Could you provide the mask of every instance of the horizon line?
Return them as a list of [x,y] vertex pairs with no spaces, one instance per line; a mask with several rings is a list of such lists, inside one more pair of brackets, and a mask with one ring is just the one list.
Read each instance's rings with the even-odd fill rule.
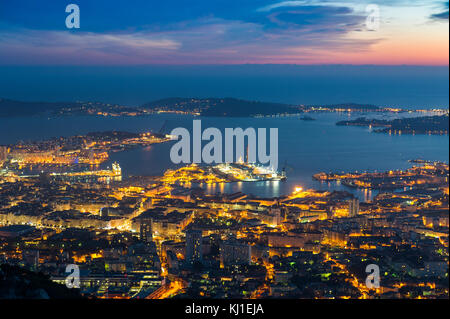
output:
[[223,63],[213,64],[191,63],[179,63],[166,64],[162,63],[148,64],[137,63],[135,64],[0,64],[0,67],[85,67],[135,67],[150,66],[154,67],[187,66],[240,66],[244,65],[253,66],[320,66],[340,66],[363,67],[371,66],[372,67],[450,67],[450,64],[353,64],[335,63],[337,64],[329,63],[310,63],[306,64],[288,63]]

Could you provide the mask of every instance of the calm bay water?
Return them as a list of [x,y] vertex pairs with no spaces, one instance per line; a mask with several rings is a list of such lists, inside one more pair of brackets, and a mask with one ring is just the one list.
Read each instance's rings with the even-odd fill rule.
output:
[[[407,160],[419,158],[429,160],[449,161],[449,136],[409,135],[393,135],[373,133],[367,128],[355,127],[342,127],[334,125],[337,121],[361,116],[361,114],[322,113],[312,115],[317,121],[301,121],[296,117],[274,118],[209,118],[162,114],[143,117],[68,117],[48,118],[36,117],[28,118],[0,119],[0,144],[8,144],[23,140],[28,141],[60,136],[68,136],[96,131],[119,130],[136,132],[151,131],[159,131],[165,123],[164,133],[169,133],[174,127],[184,127],[191,131],[193,119],[202,119],[202,128],[215,127],[222,129],[228,127],[279,128],[279,169],[287,167],[288,180],[284,182],[247,182],[204,186],[209,193],[242,191],[251,194],[267,197],[277,196],[291,193],[295,186],[302,186],[308,188],[352,191],[362,199],[367,199],[374,195],[367,191],[354,190],[335,184],[322,184],[312,179],[312,175],[318,172],[365,171],[384,171],[392,169],[404,169],[412,166]],[[173,143],[163,143],[140,149],[135,149],[112,154],[108,166],[114,161],[119,161],[124,175],[161,175],[166,169],[176,167],[170,160],[169,152]]]

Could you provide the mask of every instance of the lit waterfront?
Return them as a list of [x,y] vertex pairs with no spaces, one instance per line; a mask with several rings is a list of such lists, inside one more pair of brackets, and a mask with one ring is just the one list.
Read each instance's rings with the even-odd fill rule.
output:
[[[351,189],[336,183],[321,183],[312,179],[313,175],[319,172],[338,172],[387,171],[393,169],[406,169],[410,166],[408,160],[420,158],[448,162],[449,143],[447,136],[422,135],[410,136],[406,135],[398,136],[371,133],[368,128],[352,127],[335,127],[337,121],[359,117],[359,114],[337,113],[320,113],[311,115],[318,120],[310,122],[299,121],[295,118],[238,118],[234,119],[220,118],[202,118],[205,127],[211,125],[219,128],[232,127],[278,127],[280,132],[279,163],[280,171],[285,165],[288,179],[282,182],[229,183],[224,185],[208,186],[207,191],[213,193],[222,190],[228,193],[240,191],[266,197],[271,197],[291,193],[296,185],[300,184],[306,188],[329,190],[345,190],[353,192],[362,200],[371,197],[369,192]],[[162,114],[139,117],[66,117],[46,119],[38,118],[0,119],[0,144],[8,144],[23,140],[43,139],[61,135],[84,134],[93,131],[121,130],[134,132],[159,131],[167,120],[165,133],[170,133],[170,129],[181,126],[189,128],[192,124],[192,116]],[[109,154],[111,158],[100,168],[111,168],[113,161],[121,164],[123,176],[134,175],[147,175],[160,176],[168,169],[177,168],[170,162],[169,153],[171,142]],[[18,126],[14,122],[22,122],[26,123],[21,130],[11,129]],[[378,114],[379,119],[396,116],[391,114]],[[42,120],[47,124],[42,128]],[[372,191],[372,196],[376,195],[377,191]],[[68,121],[72,124],[64,125]]]
[[[448,287],[443,280],[448,257],[448,164],[435,162],[408,162],[426,153],[428,159],[448,161],[448,138],[441,136],[396,136],[372,133],[369,129],[357,127],[336,127],[335,121],[349,114],[316,114],[316,121],[304,122],[295,118],[231,119],[204,119],[218,122],[221,129],[230,126],[280,127],[280,162],[279,173],[242,162],[232,164],[175,166],[170,163],[169,150],[173,143],[167,135],[171,127],[192,123],[191,116],[155,115],[124,120],[125,124],[106,118],[98,122],[105,129],[111,129],[103,122],[120,125],[122,140],[104,138],[118,133],[97,133],[101,140],[72,144],[73,138],[60,139],[62,145],[54,142],[10,144],[6,153],[2,150],[2,159],[6,165],[18,166],[13,170],[3,169],[0,173],[0,198],[3,204],[0,210],[1,257],[9,263],[47,272],[55,283],[65,283],[63,268],[73,262],[88,273],[81,278],[81,292],[88,297],[126,299],[133,298],[156,299],[177,297],[246,298],[284,297],[307,298],[378,298],[382,295],[397,298],[440,298],[448,293]],[[384,271],[382,287],[371,290],[364,285],[364,267],[369,260],[380,265]],[[161,132],[164,120],[169,122],[164,138],[151,138],[150,133],[137,136],[123,131]],[[71,149],[67,154],[58,150],[66,142],[84,159],[80,164]],[[39,145],[45,145],[46,157],[36,156],[42,151]],[[35,175],[20,174],[21,169],[35,171]],[[96,122],[91,120],[83,129],[89,131]],[[420,256],[418,261],[409,260],[411,253]],[[64,118],[77,122],[80,118]]]

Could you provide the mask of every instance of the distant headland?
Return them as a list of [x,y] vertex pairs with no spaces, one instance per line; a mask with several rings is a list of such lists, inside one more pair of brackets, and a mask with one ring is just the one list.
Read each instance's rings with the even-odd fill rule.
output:
[[369,119],[362,117],[355,120],[343,121],[337,122],[336,125],[341,126],[358,126],[379,127],[373,131],[379,133],[404,134],[423,134],[444,135],[448,134],[449,128],[449,115],[448,114],[433,116],[427,116],[408,118],[389,120]]
[[[52,116],[67,115],[125,116],[139,116],[158,113],[168,113],[185,114],[214,117],[258,117],[295,115],[312,112],[386,112],[399,113],[408,112],[408,110],[398,108],[384,107],[368,104],[345,103],[329,105],[299,105],[257,101],[251,101],[233,98],[187,98],[173,97],[146,103],[138,107],[98,102],[26,102],[0,98],[0,117],[16,117],[46,115]],[[303,120],[311,120],[311,117],[304,117]]]

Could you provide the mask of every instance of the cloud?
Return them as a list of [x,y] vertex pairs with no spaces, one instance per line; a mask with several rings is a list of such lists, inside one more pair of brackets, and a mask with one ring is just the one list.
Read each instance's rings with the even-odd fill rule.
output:
[[285,1],[277,3],[276,3],[265,6],[257,9],[258,12],[270,12],[271,10],[286,7],[291,7],[304,6],[311,3],[311,1]]
[[449,20],[449,2],[445,2],[443,6],[445,7],[444,11],[438,13],[432,14],[430,18],[433,20]]
[[147,34],[145,32],[127,33],[102,33],[84,32],[28,30],[26,29],[17,30],[12,31],[0,32],[0,39],[10,44],[30,44],[36,46],[54,47],[63,46],[76,46],[80,49],[88,48],[95,49],[101,49],[107,47],[113,47],[119,45],[125,47],[132,48],[174,50],[179,49],[179,44],[175,41],[161,37],[157,35]]
[[[348,46],[368,45],[368,42],[342,40],[350,32],[358,28],[364,19],[347,7],[309,6],[300,7],[280,6],[272,8],[268,11],[258,11],[256,5],[234,13],[227,11],[181,20],[156,26],[152,25],[120,31],[109,31],[87,32],[82,29],[73,31],[65,30],[47,30],[5,27],[0,29],[0,56],[5,63],[17,62],[20,57],[30,63],[72,63],[76,61],[80,63],[122,63],[126,64],[171,63],[274,63],[279,55],[281,61],[287,56],[290,61],[294,59],[289,49],[302,47],[311,49],[326,46],[331,50],[344,50]],[[264,0],[258,3],[268,3]]]
[[[263,0],[216,0],[212,1],[198,0],[174,0],[170,2],[141,0],[136,0],[136,5],[124,7],[124,2],[113,5],[107,0],[89,0],[79,0],[82,29],[71,31],[64,28],[64,6],[41,8],[40,14],[31,14],[27,8],[37,5],[34,0],[23,0],[24,9],[17,8],[14,2],[3,2],[3,23],[0,27],[0,64],[42,63],[47,64],[152,64],[165,63],[169,64],[260,63],[313,63],[317,61],[333,63],[333,54],[364,53],[383,40],[380,35],[363,31],[366,18],[365,5],[374,0],[328,1],[309,0],[297,1]],[[380,5],[395,6],[408,5],[406,0],[379,0]],[[420,9],[425,0],[417,0],[412,4]],[[433,11],[424,11],[422,16],[427,19]],[[413,23],[416,17],[409,18]],[[400,6],[395,12],[402,11]]]
[[446,12],[436,13],[438,14],[434,14],[430,17],[433,19],[442,20],[448,20],[449,18],[449,11],[444,11]]
[[164,36],[142,32],[128,33],[104,33],[34,30],[23,29],[0,32],[0,60],[7,64],[80,64],[137,63],[148,63],[157,57],[179,50],[181,46],[179,42]]

